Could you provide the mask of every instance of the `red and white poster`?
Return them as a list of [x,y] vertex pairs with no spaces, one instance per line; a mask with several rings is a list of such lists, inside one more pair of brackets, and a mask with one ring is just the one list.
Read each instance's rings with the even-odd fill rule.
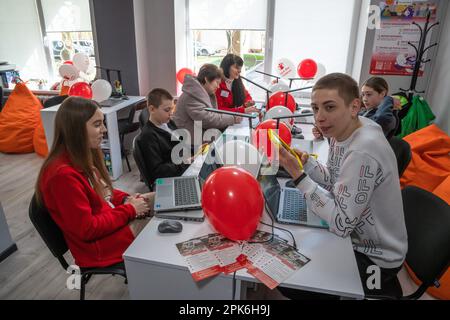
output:
[[[430,25],[436,21],[436,4],[431,1],[393,0],[380,2],[381,18],[381,28],[376,30],[375,35],[373,51],[370,67],[370,74],[377,75],[412,75],[416,59],[416,52],[414,48],[407,43],[410,42],[418,48],[420,37],[420,29],[412,23],[418,23],[423,30],[426,20],[427,15],[431,10]],[[425,48],[430,44],[430,35],[427,36]],[[423,64],[418,75],[423,76]],[[426,60],[426,52],[422,58]]]

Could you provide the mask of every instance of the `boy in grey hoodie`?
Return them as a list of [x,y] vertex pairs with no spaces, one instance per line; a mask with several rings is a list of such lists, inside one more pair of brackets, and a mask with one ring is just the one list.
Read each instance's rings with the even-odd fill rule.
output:
[[[305,153],[297,151],[302,160],[304,172],[300,167],[295,158],[282,148],[280,152],[280,163],[292,177],[298,189],[305,194],[307,205],[312,212],[328,222],[330,231],[342,237],[351,236],[364,291],[369,294],[383,294],[387,288],[398,296],[402,294],[396,275],[401,267],[407,253],[407,238],[396,158],[383,133],[381,127],[371,120],[364,117],[359,117],[360,101],[357,83],[349,75],[334,73],[321,78],[313,87],[311,103],[316,123],[323,135],[331,140],[327,164],[323,165]],[[379,267],[381,288],[370,286],[370,266]]]
[[213,108],[217,109],[217,103],[215,93],[221,81],[221,72],[219,68],[212,64],[205,64],[200,68],[197,78],[189,75],[185,77],[181,95],[178,100],[173,120],[179,129],[184,128],[189,132],[191,140],[191,145],[201,145],[203,141],[203,137],[194,137],[194,128],[203,135],[203,131],[210,129],[217,129],[221,131],[234,124],[242,121],[242,118],[229,115],[210,112],[205,110],[205,108]]

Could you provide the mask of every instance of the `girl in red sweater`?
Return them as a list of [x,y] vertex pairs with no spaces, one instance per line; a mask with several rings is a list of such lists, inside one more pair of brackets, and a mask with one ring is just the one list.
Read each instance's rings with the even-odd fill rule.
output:
[[248,113],[259,112],[259,110],[254,106],[255,104],[247,90],[245,88],[240,77],[240,74],[244,63],[241,57],[230,53],[225,56],[221,62],[220,67],[223,71],[224,76],[216,92],[216,96],[219,109],[233,112]]
[[144,217],[150,208],[150,202],[155,194],[150,194],[130,196],[124,192],[114,189],[103,160],[103,156],[100,146],[106,129],[103,122],[104,116],[96,102],[77,97],[69,97],[61,105],[56,115],[54,142],[49,154],[40,171],[36,187],[36,195],[39,203],[47,208],[52,218],[62,231],[76,264],[81,267],[103,267],[112,265],[123,261],[122,254],[135,238],[128,224],[135,219]]

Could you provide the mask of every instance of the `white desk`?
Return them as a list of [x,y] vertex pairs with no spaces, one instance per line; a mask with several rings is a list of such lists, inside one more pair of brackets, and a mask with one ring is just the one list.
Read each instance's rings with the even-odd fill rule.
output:
[[[123,100],[114,106],[101,108],[101,110],[105,116],[108,132],[110,155],[111,155],[112,175],[112,180],[117,180],[122,174],[122,164],[120,140],[118,129],[117,112],[122,109],[129,107],[146,99],[145,97],[139,96],[129,96],[129,100]],[[60,105],[57,105],[52,107],[40,110],[44,128],[48,147],[50,148],[53,142],[54,134],[54,121],[56,113]]]
[[[206,219],[204,223],[192,222],[183,222],[183,231],[178,234],[158,234],[157,227],[161,219],[153,218],[131,245],[124,254],[128,280],[130,299],[231,299],[233,282],[232,275],[221,275],[196,283],[192,278],[182,257],[174,244],[193,238],[215,232]],[[282,225],[294,234],[300,252],[312,259],[309,263],[284,282],[281,286],[323,293],[333,294],[351,298],[362,299],[364,295],[350,238],[343,239],[325,230],[298,226]],[[247,274],[245,270],[241,270],[236,273],[236,299],[245,299],[245,286],[243,281],[258,282],[253,276]],[[319,159],[323,160],[328,150],[326,141],[314,143],[314,152],[319,153]],[[245,131],[245,123],[227,129],[226,134],[240,134]],[[185,174],[193,174],[199,170],[202,162],[197,159]],[[283,231],[274,231],[284,238],[290,240],[290,236]],[[311,126],[302,126],[304,133],[311,132]],[[270,227],[260,225],[257,229],[269,231]],[[264,212],[264,221],[269,222],[268,215]]]

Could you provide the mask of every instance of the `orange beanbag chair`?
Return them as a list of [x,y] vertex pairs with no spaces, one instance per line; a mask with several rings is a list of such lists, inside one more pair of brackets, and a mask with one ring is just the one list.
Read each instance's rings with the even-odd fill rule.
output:
[[[403,138],[411,145],[412,156],[411,161],[400,180],[402,188],[408,185],[413,185],[433,193],[445,201],[450,205],[450,137],[443,131],[433,124],[415,132]],[[440,299],[450,300],[450,270],[449,268],[439,280],[440,288],[431,287],[426,291],[431,295]],[[407,267],[408,271],[416,283],[420,283],[411,270]]]
[[33,141],[34,151],[39,155],[45,158],[48,154],[48,148],[47,144],[46,139],[43,123],[41,119],[40,114],[39,117],[40,120],[37,128],[35,129],[33,137]]
[[40,121],[40,111],[42,107],[41,103],[37,97],[33,94],[23,82],[19,82],[15,87],[8,99],[3,109],[0,114],[0,152],[9,153],[30,153],[34,151],[33,142],[33,138],[34,132]]

